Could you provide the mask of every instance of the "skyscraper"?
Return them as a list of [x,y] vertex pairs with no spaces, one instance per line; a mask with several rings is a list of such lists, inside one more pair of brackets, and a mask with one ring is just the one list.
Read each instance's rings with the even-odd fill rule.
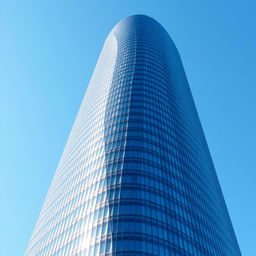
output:
[[177,49],[167,33],[160,24],[151,18],[143,15],[136,15],[127,18],[115,26],[107,38],[90,82],[45,201],[26,252],[26,256],[53,255],[113,255],[120,256],[143,255],[147,256],[158,255],[234,256],[241,255],[204,135]]

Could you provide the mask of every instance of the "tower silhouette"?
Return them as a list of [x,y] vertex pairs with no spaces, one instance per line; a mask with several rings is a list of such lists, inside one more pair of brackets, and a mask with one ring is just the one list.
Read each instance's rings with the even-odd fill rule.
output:
[[119,256],[143,255],[148,256],[171,255],[222,256],[241,255],[205,138],[178,52],[172,40],[162,26],[150,17],[142,15],[136,15],[127,18],[115,26],[106,40],[57,169],[27,249],[26,256],[53,255],[114,255]]

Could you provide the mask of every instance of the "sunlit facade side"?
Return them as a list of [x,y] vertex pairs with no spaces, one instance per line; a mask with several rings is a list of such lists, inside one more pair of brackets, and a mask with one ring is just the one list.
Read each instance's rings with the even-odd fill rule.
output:
[[115,26],[106,40],[65,148],[25,254],[26,256],[53,255],[75,255],[79,256],[106,255],[126,256],[137,255],[157,256],[161,255],[232,256],[241,255],[219,184],[182,64],[176,48],[168,34],[159,23],[149,17],[142,15],[136,15],[127,18]]

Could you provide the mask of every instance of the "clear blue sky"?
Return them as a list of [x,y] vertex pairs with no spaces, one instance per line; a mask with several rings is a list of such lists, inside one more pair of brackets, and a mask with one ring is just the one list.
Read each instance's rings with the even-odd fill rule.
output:
[[113,1],[49,1],[26,1],[2,0],[0,6],[0,109],[1,113],[0,138],[1,171],[0,184],[1,209],[0,214],[0,255],[7,256],[23,255],[66,141],[102,46],[105,39],[111,29],[118,21],[132,14],[147,14],[159,21],[167,30],[179,49],[219,178],[231,217],[243,255],[256,256],[256,219],[255,215],[256,209],[256,153],[256,77],[255,71],[256,51],[255,19],[256,1],[215,0],[189,1],[178,0],[156,1],[145,0]]

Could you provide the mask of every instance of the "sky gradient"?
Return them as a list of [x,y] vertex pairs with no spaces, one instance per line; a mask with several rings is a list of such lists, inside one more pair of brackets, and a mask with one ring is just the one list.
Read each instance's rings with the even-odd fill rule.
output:
[[105,39],[113,26],[125,17],[135,14],[145,14],[154,18],[165,27],[179,50],[219,179],[242,253],[247,256],[256,255],[256,220],[255,216],[256,176],[255,154],[256,136],[256,91],[255,64],[256,56],[255,15],[256,1],[212,1],[185,1],[181,0],[169,1],[134,0],[126,1],[27,1],[7,1],[1,1],[0,14],[0,84],[1,88],[0,99],[1,104],[0,147],[0,198],[1,202],[0,221],[1,228],[0,237],[2,243],[0,255],[13,256],[23,255],[65,144]]

